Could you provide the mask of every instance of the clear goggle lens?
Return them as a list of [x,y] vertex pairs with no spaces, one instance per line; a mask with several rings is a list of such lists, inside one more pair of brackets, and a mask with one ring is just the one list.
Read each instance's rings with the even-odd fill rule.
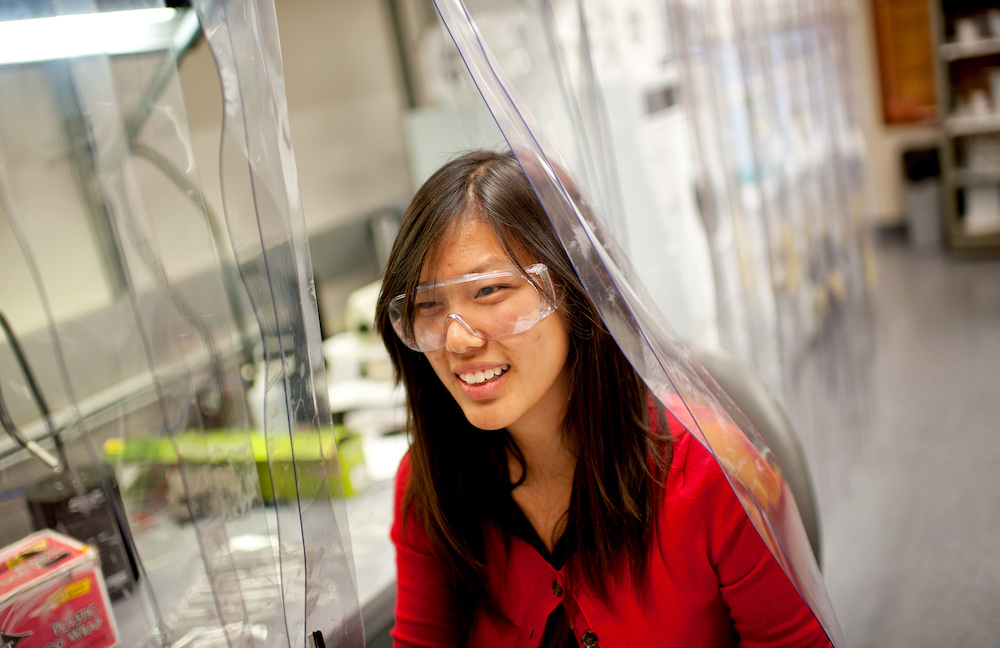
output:
[[558,307],[545,264],[536,264],[525,269],[532,279],[517,271],[499,271],[463,275],[440,281],[420,284],[412,298],[412,318],[408,322],[406,295],[398,295],[389,303],[389,314],[394,330],[406,346],[416,351],[425,352],[438,350],[445,345],[449,326],[453,324],[461,326],[477,337],[488,339],[506,338],[528,330]]

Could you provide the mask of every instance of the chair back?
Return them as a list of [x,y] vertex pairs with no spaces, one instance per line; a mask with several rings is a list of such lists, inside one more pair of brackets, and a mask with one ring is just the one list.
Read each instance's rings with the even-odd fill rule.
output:
[[755,427],[771,450],[784,475],[800,513],[809,541],[818,564],[821,564],[821,548],[818,510],[810,472],[798,437],[783,408],[754,369],[734,356],[720,349],[689,345],[694,354]]

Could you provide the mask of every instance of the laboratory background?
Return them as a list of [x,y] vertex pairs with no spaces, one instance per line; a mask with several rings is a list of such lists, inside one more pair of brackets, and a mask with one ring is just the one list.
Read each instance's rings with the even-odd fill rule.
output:
[[379,279],[403,211],[418,186],[439,166],[470,148],[507,149],[511,114],[543,151],[555,151],[622,254],[652,313],[697,381],[724,391],[768,447],[793,496],[846,647],[994,646],[1000,630],[1000,562],[994,554],[1000,523],[1000,446],[991,437],[1000,420],[1000,7],[981,0],[197,0],[13,0],[0,4],[0,522],[0,638],[33,636],[21,646],[88,640],[90,646],[391,646],[395,574],[390,537],[394,472],[407,448],[405,397],[372,326]]

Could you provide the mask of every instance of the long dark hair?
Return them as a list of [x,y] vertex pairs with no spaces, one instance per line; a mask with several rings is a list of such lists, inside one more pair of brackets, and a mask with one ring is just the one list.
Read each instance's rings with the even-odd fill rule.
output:
[[569,355],[570,397],[562,434],[578,458],[565,528],[565,546],[570,579],[581,579],[608,602],[608,584],[627,560],[636,591],[643,589],[648,551],[670,454],[666,422],[650,423],[650,396],[645,386],[600,319],[533,190],[513,155],[477,150],[452,161],[435,173],[418,191],[405,214],[389,259],[376,312],[376,325],[407,392],[412,438],[410,453],[411,472],[403,509],[416,515],[447,566],[459,608],[460,632],[464,644],[476,607],[498,618],[504,618],[488,589],[485,543],[486,526],[502,518],[511,505],[508,452],[524,464],[519,451],[506,431],[488,432],[473,428],[423,355],[406,347],[394,333],[387,307],[393,296],[415,293],[424,259],[462,221],[479,218],[491,227],[513,263],[519,266],[518,257],[545,264],[564,297],[559,308],[571,334]]

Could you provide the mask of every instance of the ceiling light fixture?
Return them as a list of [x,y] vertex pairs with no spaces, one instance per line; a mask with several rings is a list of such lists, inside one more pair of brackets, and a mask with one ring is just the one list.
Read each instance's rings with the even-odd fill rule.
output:
[[183,43],[184,35],[199,27],[194,10],[179,11],[172,8],[151,8],[146,9],[75,14],[0,22],[0,65],[46,61],[93,55],[109,55],[158,51],[174,48]]

